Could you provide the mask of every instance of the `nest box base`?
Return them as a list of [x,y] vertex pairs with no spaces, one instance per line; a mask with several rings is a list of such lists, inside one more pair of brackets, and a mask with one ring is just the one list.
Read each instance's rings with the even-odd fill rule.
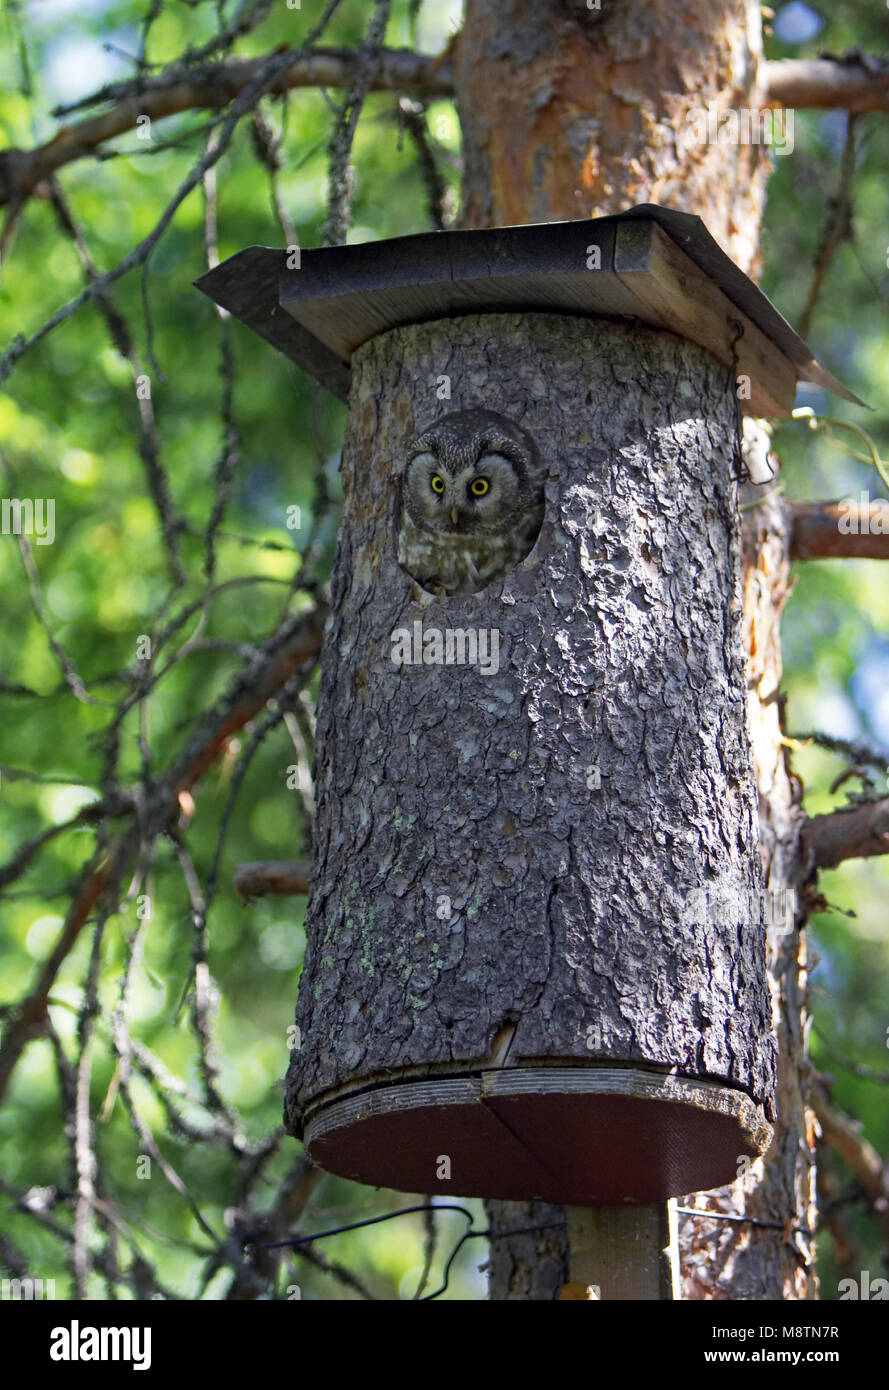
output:
[[721,1186],[737,1178],[739,1156],[758,1157],[770,1142],[771,1130],[760,1108],[745,1093],[713,1083],[634,1068],[549,1067],[488,1070],[469,1076],[440,1076],[321,1098],[304,1119],[304,1137],[311,1160],[327,1171],[358,1182],[410,1192],[542,1201],[585,1206],[652,1203]]

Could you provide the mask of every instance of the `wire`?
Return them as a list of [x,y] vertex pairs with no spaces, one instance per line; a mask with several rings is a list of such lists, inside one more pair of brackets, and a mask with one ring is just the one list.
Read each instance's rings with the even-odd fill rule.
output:
[[259,1249],[294,1248],[350,1231],[377,1224],[406,1215],[424,1212],[456,1211],[467,1218],[469,1227],[460,1238],[448,1258],[443,1271],[443,1282],[438,1288],[418,1301],[430,1301],[437,1298],[447,1290],[452,1267],[463,1245],[469,1240],[475,1238],[498,1239],[552,1229],[564,1229],[564,1223],[551,1223],[496,1232],[488,1228],[481,1230],[472,1229],[474,1224],[473,1214],[466,1208],[457,1204],[426,1203],[391,1212],[302,1237],[289,1238],[280,1241],[258,1243],[247,1239],[243,1244],[244,1250]]
[[736,345],[744,335],[744,327],[737,319],[729,318],[728,325],[733,334],[730,342],[731,362],[726,389],[733,396],[735,424],[734,449],[734,462],[736,471],[732,476],[734,481],[738,484],[750,481],[750,474],[743,456],[743,417],[740,404],[738,373],[740,362]]
[[741,1224],[750,1224],[765,1229],[778,1230],[813,1238],[815,1233],[809,1227],[790,1226],[788,1222],[779,1221],[771,1222],[745,1216],[733,1215],[691,1208],[677,1207],[676,1211],[681,1214],[685,1214],[715,1221],[724,1221]]
[[479,1231],[467,1230],[458,1241],[447,1262],[443,1274],[443,1282],[440,1287],[433,1292],[423,1297],[420,1301],[429,1301],[437,1298],[448,1289],[451,1268],[460,1250],[466,1241],[475,1237],[482,1237],[487,1235],[488,1231]]
[[[269,1249],[287,1247],[295,1247],[364,1227],[380,1223],[405,1215],[428,1211],[429,1203],[406,1208],[302,1237],[261,1244],[248,1240],[243,1245],[263,1249]],[[434,1211],[457,1211],[466,1216],[472,1226],[474,1219],[470,1210],[455,1204],[432,1204]]]

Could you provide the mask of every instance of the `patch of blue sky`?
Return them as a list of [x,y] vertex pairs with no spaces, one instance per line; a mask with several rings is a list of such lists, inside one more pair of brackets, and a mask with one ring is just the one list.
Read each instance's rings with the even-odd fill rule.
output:
[[789,44],[797,44],[805,42],[816,36],[824,26],[825,20],[815,9],[799,0],[783,6],[777,11],[773,25],[776,36],[782,41]]

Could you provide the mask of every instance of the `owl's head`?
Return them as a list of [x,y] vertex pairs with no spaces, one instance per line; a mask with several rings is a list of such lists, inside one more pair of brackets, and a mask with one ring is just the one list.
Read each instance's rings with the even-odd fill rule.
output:
[[512,421],[488,409],[476,408],[444,415],[412,442],[403,485],[405,507],[415,524],[429,531],[460,533],[498,532],[524,517],[542,501],[542,483],[535,445],[530,436]]

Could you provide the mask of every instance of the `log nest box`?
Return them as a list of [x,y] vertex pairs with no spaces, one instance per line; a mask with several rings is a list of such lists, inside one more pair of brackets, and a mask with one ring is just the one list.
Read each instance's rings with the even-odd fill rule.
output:
[[436,233],[301,253],[250,247],[202,277],[198,286],[350,403],[342,463],[344,499],[322,663],[316,735],[317,814],[306,948],[286,1098],[287,1123],[322,1168],[359,1181],[408,1191],[582,1204],[646,1203],[725,1184],[770,1142],[774,1070],[756,798],[746,732],[736,473],[739,415],[788,416],[799,378],[846,395],[760,291],[719,249],[697,218],[647,205],[613,218],[482,231]]

